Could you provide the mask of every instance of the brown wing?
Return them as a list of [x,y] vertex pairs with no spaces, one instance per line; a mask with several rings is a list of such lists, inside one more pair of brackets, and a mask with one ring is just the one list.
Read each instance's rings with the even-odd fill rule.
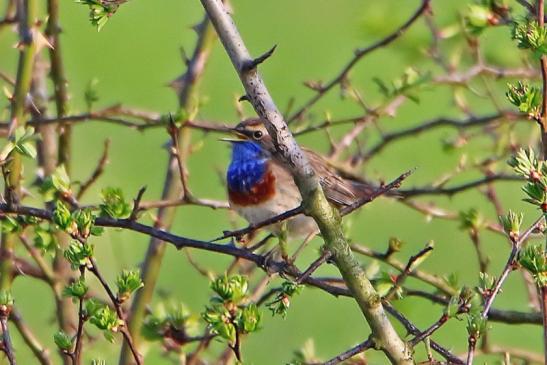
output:
[[319,176],[321,185],[328,200],[337,205],[351,205],[357,200],[371,193],[371,186],[363,183],[342,178],[338,174],[335,169],[331,167],[325,159],[316,153],[307,149],[303,149],[309,161],[316,172]]

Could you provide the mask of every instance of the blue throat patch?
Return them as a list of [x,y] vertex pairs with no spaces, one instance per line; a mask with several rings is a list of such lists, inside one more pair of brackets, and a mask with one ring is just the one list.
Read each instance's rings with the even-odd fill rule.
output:
[[261,146],[256,143],[249,141],[237,142],[232,143],[232,159],[227,171],[227,181],[229,190],[241,193],[249,192],[251,188],[261,180],[267,171],[267,167],[268,159]]

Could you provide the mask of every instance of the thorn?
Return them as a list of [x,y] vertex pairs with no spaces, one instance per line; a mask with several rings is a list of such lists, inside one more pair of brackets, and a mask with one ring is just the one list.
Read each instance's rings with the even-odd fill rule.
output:
[[242,72],[251,71],[249,70],[255,69],[258,65],[262,63],[270,57],[276,49],[277,45],[274,45],[271,49],[262,55],[256,58],[251,61],[247,62],[242,65]]
[[135,199],[134,198],[134,203],[132,211],[129,218],[130,221],[136,221],[140,208],[140,203],[145,192],[147,187],[143,186],[144,187],[141,187]]
[[184,47],[181,46],[180,49],[180,55],[182,60],[187,67],[189,66],[190,60],[184,48]]
[[238,99],[238,102],[242,102],[245,101],[249,102],[251,101],[249,96],[246,94],[242,96]]

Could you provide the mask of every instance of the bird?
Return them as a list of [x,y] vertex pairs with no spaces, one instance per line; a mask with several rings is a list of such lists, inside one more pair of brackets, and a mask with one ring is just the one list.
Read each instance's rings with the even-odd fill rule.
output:
[[[232,153],[231,160],[226,173],[228,200],[231,208],[251,224],[257,224],[290,210],[299,207],[302,201],[302,197],[290,171],[284,164],[261,118],[253,118],[242,121],[230,130],[238,138],[223,138],[232,144]],[[303,147],[303,152],[317,175],[327,200],[337,208],[348,206],[372,193],[373,187],[368,183],[344,178],[320,154]],[[285,228],[282,223],[275,223],[265,228],[275,235],[279,235],[283,229],[292,237],[309,237],[318,233],[318,228],[312,218],[301,214],[287,220]]]

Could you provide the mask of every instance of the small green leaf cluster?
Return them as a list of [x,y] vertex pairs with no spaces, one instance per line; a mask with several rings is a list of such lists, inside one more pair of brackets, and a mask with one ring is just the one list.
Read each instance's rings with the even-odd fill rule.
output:
[[530,49],[538,58],[542,55],[547,53],[547,29],[544,27],[539,25],[535,20],[527,19],[522,19],[514,22],[514,25],[512,29],[512,38],[517,41],[517,46],[522,49]]
[[469,5],[463,17],[467,28],[470,33],[476,36],[483,32],[486,28],[497,25],[504,20],[508,18],[509,7],[505,0],[479,0],[474,3]]
[[523,219],[523,213],[516,213],[510,210],[509,210],[508,214],[504,216],[499,216],[499,220],[503,227],[505,232],[510,238],[512,242],[517,242],[519,238],[520,233],[520,229],[522,225]]
[[17,233],[22,231],[23,229],[23,223],[21,217],[19,216],[14,217],[14,216],[5,215],[5,216],[0,219],[1,225],[1,231],[4,233]]
[[445,310],[445,314],[450,318],[458,318],[459,315],[463,313],[469,313],[471,314],[480,313],[482,307],[482,303],[480,297],[477,292],[467,287],[462,287],[457,295],[452,296]]
[[301,348],[294,351],[293,356],[291,360],[287,365],[301,365],[308,364],[323,363],[317,355],[316,353],[315,344],[313,339],[308,339]]
[[407,97],[411,100],[417,103],[419,102],[418,96],[411,92],[414,90],[422,86],[431,79],[431,73],[421,73],[414,68],[410,67],[407,68],[402,76],[392,81],[390,87],[382,80],[378,78],[373,78],[373,80],[377,85],[381,93],[387,98],[393,98],[394,96],[403,95]]
[[60,350],[64,353],[69,353],[73,347],[73,343],[74,339],[63,331],[61,330],[56,333],[53,335],[54,342]]
[[118,289],[117,298],[120,303],[124,302],[137,290],[145,286],[141,279],[140,271],[138,270],[123,270],[121,274],[116,278],[116,284]]
[[162,341],[167,338],[171,339],[180,346],[184,345],[191,333],[194,333],[197,327],[197,318],[191,314],[185,305],[182,302],[169,301],[162,302],[145,318],[142,331],[144,337],[150,340],[157,340]]
[[120,3],[124,1],[118,1],[117,3],[109,2],[98,0],[77,0],[77,2],[88,6],[90,11],[89,16],[91,24],[97,27],[97,31],[100,31],[107,22],[112,15],[116,12]]
[[26,227],[31,226],[36,230],[43,229],[40,225],[40,219],[33,216],[26,216],[18,215],[20,216],[3,215],[0,219],[0,231],[4,233],[21,233]]
[[291,281],[286,281],[282,283],[280,290],[275,299],[271,302],[267,303],[267,307],[271,310],[272,315],[281,315],[284,319],[287,315],[290,305],[290,301],[293,296],[300,294],[303,286]]
[[530,118],[537,119],[539,118],[541,112],[542,92],[537,86],[531,86],[527,83],[522,81],[518,81],[517,84],[507,84],[508,89],[505,94],[509,102],[518,108],[519,112],[527,114]]
[[484,224],[484,220],[481,214],[480,214],[476,208],[472,208],[467,211],[462,211],[459,213],[460,227],[461,229],[466,230],[478,231]]
[[476,341],[479,338],[484,335],[487,329],[487,319],[480,314],[482,313],[470,313],[467,317],[467,326],[466,326],[468,333],[469,337]]
[[483,298],[487,298],[491,296],[496,282],[496,278],[488,274],[489,273],[480,272],[479,275],[479,284],[477,288],[477,291],[481,294]]
[[[522,188],[527,197],[523,200],[539,207],[543,212],[547,211],[547,164],[543,161],[538,160],[533,150],[529,149],[525,150],[521,149],[518,153],[509,160],[508,163],[514,170],[518,174],[526,178],[528,181]],[[514,224],[517,225],[519,218],[514,216]]]
[[78,241],[73,241],[67,248],[64,252],[64,256],[71,265],[72,269],[75,270],[79,269],[82,266],[88,266],[89,260],[93,255],[94,247],[92,244],[86,242],[82,243]]
[[519,264],[531,273],[539,287],[543,287],[547,286],[547,254],[540,244],[531,244],[526,247],[520,251],[518,258]]
[[40,191],[46,201],[50,201],[55,200],[61,198],[66,198],[72,196],[71,185],[70,179],[64,165],[60,165],[50,176],[46,177],[40,187]]
[[384,297],[386,295],[391,291],[389,290],[394,290],[393,294],[394,294],[395,298],[399,299],[403,299],[403,290],[401,287],[393,288],[397,280],[397,274],[392,272],[382,271],[374,275],[375,277],[373,281],[375,288],[380,296]]
[[217,294],[210,300],[210,304],[202,314],[202,318],[208,323],[213,332],[232,343],[236,343],[237,334],[243,334],[258,331],[261,318],[261,314],[256,304],[252,303],[246,304],[248,300],[247,296],[248,284],[247,279],[241,275],[227,276],[225,275],[214,280],[211,284],[211,289]]
[[65,287],[63,291],[63,295],[72,298],[74,302],[84,297],[88,291],[88,287],[86,283],[84,278],[81,276],[80,277]]
[[113,334],[118,332],[120,326],[123,325],[123,321],[118,318],[116,311],[111,308],[107,305],[99,302],[93,299],[92,299],[85,302],[85,312],[88,319],[89,317],[89,322],[93,324],[102,331],[104,336],[108,341],[113,342],[114,338]]
[[109,187],[102,190],[101,194],[102,202],[100,205],[101,216],[108,216],[114,218],[125,218],[129,216],[131,212],[131,208],[129,204],[125,201],[123,191],[119,188],[115,188]]
[[247,293],[248,287],[248,283],[246,278],[240,275],[226,276],[226,275],[218,278],[211,282],[210,287],[220,298],[214,299],[221,302],[225,301],[240,302],[244,298]]
[[38,249],[43,253],[49,252],[51,253],[55,252],[56,248],[58,247],[58,243],[51,225],[48,224],[44,226],[40,225],[34,225],[34,246]]
[[16,152],[24,156],[29,157],[33,159],[36,157],[37,153],[36,149],[32,141],[37,138],[34,133],[34,127],[27,127],[21,126],[16,128],[15,132],[8,142],[0,152],[0,162],[4,162],[12,152]]
[[0,313],[1,313],[8,316],[14,303],[14,299],[10,291],[6,290],[0,290]]
[[53,220],[57,227],[71,235],[73,238],[86,239],[91,235],[100,235],[103,231],[103,228],[94,226],[95,216],[90,208],[78,209],[72,212],[69,209],[66,204],[59,200],[56,203],[56,207],[53,213]]

